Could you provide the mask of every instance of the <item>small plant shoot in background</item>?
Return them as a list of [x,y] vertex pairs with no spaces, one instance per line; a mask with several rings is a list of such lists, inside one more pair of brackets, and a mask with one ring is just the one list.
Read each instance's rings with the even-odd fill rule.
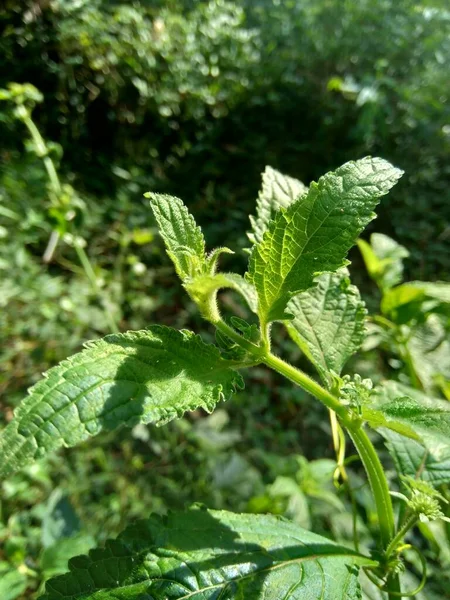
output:
[[[372,547],[361,547],[355,530],[355,548],[348,548],[300,527],[296,522],[272,515],[231,513],[198,506],[132,524],[113,542],[69,561],[70,573],[48,580],[42,600],[247,599],[296,599],[357,600],[361,598],[360,574],[362,570],[382,596],[390,600],[417,595],[426,583],[426,561],[420,550],[407,541],[415,524],[444,519],[445,498],[434,486],[450,482],[450,404],[437,396],[448,396],[449,372],[443,361],[449,347],[437,343],[450,297],[450,287],[444,284],[400,283],[405,250],[387,237],[372,236],[372,245],[359,241],[369,272],[382,291],[381,315],[372,317],[366,331],[367,312],[357,288],[350,283],[346,256],[372,218],[377,205],[403,174],[383,159],[370,157],[347,163],[307,186],[268,167],[265,171],[249,238],[252,246],[246,275],[219,270],[218,266],[233,250],[221,247],[208,252],[203,233],[180,199],[166,195],[148,194],[157,225],[180,280],[205,320],[215,328],[216,345],[207,344],[194,332],[153,325],[142,331],[113,334],[87,344],[85,349],[53,368],[29,392],[0,436],[0,475],[3,479],[58,448],[73,446],[100,432],[138,424],[162,425],[200,407],[209,413],[244,385],[243,375],[254,366],[265,365],[313,396],[328,409],[337,464],[334,476],[353,495],[347,476],[347,447],[351,440],[365,469],[376,510],[376,534]],[[362,345],[373,348],[389,344],[407,366],[403,380],[377,384],[359,375],[342,375],[344,364]],[[318,372],[316,380],[276,355],[276,323],[284,325],[293,341]],[[399,473],[398,488],[391,490],[382,464],[372,441],[372,429],[385,437]],[[248,305],[249,318],[222,316],[217,294],[224,288],[238,292]],[[407,589],[402,581],[405,556],[414,556],[421,571],[416,589]]]

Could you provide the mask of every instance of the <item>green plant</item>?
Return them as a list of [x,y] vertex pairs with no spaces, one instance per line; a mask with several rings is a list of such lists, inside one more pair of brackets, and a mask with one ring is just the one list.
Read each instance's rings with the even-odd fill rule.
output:
[[432,282],[417,281],[403,282],[403,260],[409,256],[407,250],[386,235],[374,233],[370,239],[370,244],[362,239],[357,241],[369,274],[376,283],[381,294],[380,305],[380,314],[371,316],[368,335],[364,345],[368,349],[379,348],[400,361],[396,366],[399,380],[429,394],[442,394],[450,400],[450,344],[449,340],[450,326],[450,313],[448,307],[450,300],[450,284],[443,282]]
[[65,235],[67,240],[71,242],[86,276],[94,292],[102,301],[110,328],[114,331],[118,331],[117,325],[111,313],[108,301],[101,289],[91,263],[84,249],[86,241],[79,236],[74,223],[80,219],[83,204],[71,185],[61,183],[56,164],[52,154],[61,155],[62,151],[56,144],[46,143],[32,117],[32,112],[36,104],[43,101],[42,94],[31,84],[10,83],[7,89],[0,89],[0,99],[12,102],[15,107],[13,113],[14,117],[24,124],[29,134],[28,149],[42,159],[48,178],[48,192],[50,203],[48,214],[54,225],[52,232],[43,256],[44,263],[52,261],[55,250],[61,236]]
[[[152,517],[131,527],[103,549],[70,561],[70,574],[48,581],[43,599],[172,598],[303,598],[307,594],[328,599],[361,598],[357,569],[362,567],[376,586],[391,599],[417,594],[426,582],[426,563],[417,547],[403,542],[416,522],[446,518],[440,503],[445,500],[425,477],[428,465],[402,480],[404,493],[390,491],[385,472],[367,428],[389,430],[425,449],[429,444],[449,450],[450,410],[446,402],[388,382],[376,388],[366,379],[341,375],[345,362],[363,343],[366,311],[356,288],[349,283],[345,257],[364,227],[371,221],[380,198],[392,188],[403,173],[382,159],[367,158],[346,164],[306,187],[272,169],[266,169],[249,240],[253,241],[247,276],[217,271],[219,257],[232,251],[222,247],[206,254],[203,233],[179,198],[149,193],[151,205],[169,255],[186,291],[216,332],[216,345],[206,344],[193,332],[154,325],[143,331],[109,335],[102,340],[88,343],[85,350],[50,370],[45,378],[33,387],[0,437],[0,476],[5,477],[61,446],[72,446],[101,431],[138,423],[163,424],[199,407],[209,411],[243,385],[240,371],[263,363],[319,400],[330,412],[337,453],[338,476],[346,481],[345,435],[351,439],[367,473],[377,513],[377,531],[370,554],[367,548],[350,549],[300,528],[297,524],[271,516],[236,514],[197,507],[162,518]],[[319,373],[321,384],[272,352],[273,323],[283,322],[292,338]],[[228,287],[242,296],[252,314],[247,320],[234,316],[224,319],[217,303],[218,291]],[[404,552],[416,552],[422,572],[417,590],[400,591]],[[314,481],[304,464],[298,474],[307,494],[323,494],[324,482]],[[401,505],[397,524],[391,494]],[[449,472],[441,474],[440,484],[450,481]]]

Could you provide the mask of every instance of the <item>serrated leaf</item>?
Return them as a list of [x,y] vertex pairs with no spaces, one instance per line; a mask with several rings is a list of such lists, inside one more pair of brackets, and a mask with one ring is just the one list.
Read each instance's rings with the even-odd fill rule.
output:
[[344,265],[346,255],[363,229],[374,217],[373,210],[378,203],[380,197],[386,194],[398,180],[402,172],[380,158],[366,158],[358,161],[346,163],[334,172],[327,174],[311,184],[309,192],[284,210],[279,211],[265,233],[262,241],[254,247],[250,258],[248,280],[255,285],[258,295],[258,312],[262,323],[287,319],[286,306],[292,296],[311,287],[314,277],[321,272],[336,270]]
[[294,297],[287,305],[287,310],[294,315],[293,321],[285,322],[290,336],[316,367],[323,381],[328,385],[332,383],[330,371],[340,374],[345,363],[359,348],[363,342],[365,333],[364,324],[366,313],[365,305],[361,299],[357,288],[351,284],[346,272],[341,271],[335,274],[325,273],[316,278],[316,286]]
[[390,381],[377,388],[371,397],[372,405],[363,406],[362,413],[363,417],[373,428],[385,427],[422,443],[440,444],[442,448],[450,446],[450,402],[427,396],[419,391],[396,382]]
[[391,288],[401,282],[403,274],[403,259],[409,256],[408,251],[394,240],[388,236],[383,234],[375,233],[371,235],[370,244],[363,240],[358,240],[358,244],[368,271],[372,278],[383,291]]
[[130,527],[113,542],[109,542],[104,549],[92,551],[88,557],[78,557],[70,561],[70,573],[46,583],[46,592],[40,600],[135,600],[147,598],[154,600],[230,600],[240,598],[255,600],[304,600],[308,598],[325,598],[329,600],[361,600],[356,566],[373,563],[368,559],[327,539],[302,529],[293,523],[273,516],[236,514],[222,511],[192,509],[183,513],[171,513],[165,518],[153,516]]
[[211,296],[215,295],[219,289],[232,289],[238,292],[246,301],[250,309],[255,313],[257,309],[257,296],[254,287],[240,275],[235,273],[220,273],[212,275],[200,275],[183,285],[191,297],[196,303],[201,311],[207,316],[209,308]]
[[184,280],[204,271],[206,267],[205,242],[201,229],[196,224],[194,219],[182,201],[178,198],[162,194],[147,193],[145,196],[151,199],[151,207],[158,225],[159,231],[165,243],[167,253],[171,259],[180,278]]
[[449,336],[442,319],[438,315],[432,314],[426,318],[425,322],[415,327],[407,342],[407,346],[412,364],[415,372],[425,392],[431,394],[438,392],[439,388],[438,382],[439,378],[450,379],[450,345]]
[[250,216],[250,220],[252,227],[252,232],[247,233],[251,243],[257,243],[261,242],[269,223],[274,217],[277,211],[281,208],[286,208],[294,201],[307,192],[307,188],[303,183],[296,179],[283,174],[268,165],[262,175],[262,188],[258,195],[256,217]]
[[412,477],[419,477],[429,482],[436,487],[441,485],[450,483],[450,443],[444,446],[440,440],[436,441],[429,439],[424,443],[415,440],[409,439],[398,433],[387,429],[381,429],[380,432],[386,440],[386,446],[393,459],[399,474],[408,475]]
[[233,364],[223,359],[215,346],[205,344],[199,337],[188,331],[177,331],[163,326],[152,326],[148,330],[110,335],[102,340],[88,343],[86,349],[51,369],[42,380],[29,390],[29,395],[16,410],[14,418],[0,434],[0,478],[9,475],[23,466],[63,446],[73,446],[102,431],[114,429],[122,425],[132,426],[139,422],[162,424],[182,415],[186,411],[202,408],[210,412],[220,400],[229,396],[236,386],[242,386],[242,377],[230,368]]

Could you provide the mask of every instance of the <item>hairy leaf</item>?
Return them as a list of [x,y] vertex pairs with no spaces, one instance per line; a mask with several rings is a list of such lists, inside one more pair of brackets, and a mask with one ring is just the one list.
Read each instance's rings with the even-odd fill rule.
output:
[[360,297],[358,289],[349,282],[348,274],[344,271],[340,271],[334,274],[324,273],[316,279],[316,286],[295,296],[288,304],[287,310],[294,315],[293,320],[286,323],[288,331],[294,341],[312,362],[327,385],[331,384],[330,370],[339,375],[345,363],[360,347],[364,338],[364,322],[366,314],[365,306]]
[[178,198],[166,195],[149,193],[145,196],[151,199],[151,206],[157,222],[161,236],[165,242],[167,253],[173,262],[179,277],[183,280],[204,271],[206,263],[205,248],[205,241],[201,229],[196,224],[194,219],[182,201]]
[[251,243],[258,243],[262,241],[265,232],[270,222],[280,208],[286,208],[294,201],[307,192],[307,188],[303,183],[296,179],[283,174],[267,165],[262,177],[262,188],[258,196],[257,205],[256,217],[250,216],[250,220],[252,227],[252,232],[247,233]]
[[229,367],[233,364],[221,358],[218,348],[206,344],[197,336],[187,331],[177,331],[163,326],[152,326],[148,330],[110,335],[102,340],[88,343],[85,350],[48,371],[45,378],[30,389],[29,395],[16,410],[14,420],[0,433],[0,477],[6,476],[32,461],[62,446],[71,447],[103,430],[114,429],[121,425],[133,425],[139,422],[163,424],[187,411],[202,408],[210,412],[221,399],[230,395],[236,386],[242,386],[241,376]]
[[273,516],[236,514],[195,508],[183,513],[171,513],[165,518],[153,516],[130,527],[113,542],[109,542],[104,549],[92,551],[90,555],[70,560],[70,573],[46,583],[46,594],[40,600],[135,600],[139,599],[166,600],[232,600],[238,598],[247,598],[253,600],[303,600],[307,598],[325,598],[329,600],[361,600],[356,566],[371,564],[370,560],[327,539],[304,530],[293,523]]
[[450,403],[439,399],[426,396],[419,391],[404,385],[391,381],[379,387],[372,396],[372,404],[363,407],[363,416],[373,428],[385,427],[423,443],[440,444],[442,448],[450,446]]
[[357,241],[368,271],[372,278],[383,291],[391,288],[402,281],[403,269],[403,259],[409,256],[408,250],[386,235],[377,233],[371,234],[370,244],[361,239]]
[[380,431],[386,441],[386,445],[393,458],[397,469],[400,474],[407,475],[415,478],[419,477],[429,482],[436,487],[441,485],[450,483],[450,443],[444,446],[440,440],[436,441],[429,439],[424,443],[415,440],[409,439],[396,432],[386,429],[381,429]]
[[363,229],[374,217],[373,210],[383,196],[395,185],[402,173],[384,160],[376,158],[366,158],[358,161],[347,163],[335,171],[320,178],[318,183],[312,183],[307,194],[277,213],[264,235],[263,240],[254,247],[250,258],[248,280],[255,285],[258,295],[258,313],[263,323],[289,318],[284,309],[292,296],[311,287],[314,277],[321,272],[337,270],[345,264],[345,256]]

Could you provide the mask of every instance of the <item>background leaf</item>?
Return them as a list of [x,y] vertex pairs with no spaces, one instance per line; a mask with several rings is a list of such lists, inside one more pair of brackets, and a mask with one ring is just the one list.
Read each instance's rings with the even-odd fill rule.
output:
[[363,406],[363,416],[372,427],[385,427],[421,442],[426,443],[438,444],[442,450],[450,446],[450,403],[443,400],[426,396],[417,390],[393,381],[389,381],[377,388],[372,396],[373,402],[370,406]]
[[358,240],[358,245],[362,254],[367,270],[372,278],[382,290],[387,290],[401,282],[403,275],[403,259],[409,256],[407,249],[385,234],[377,233],[373,233],[370,238],[370,245],[363,239]]
[[0,597],[4,600],[14,600],[23,594],[27,588],[27,576],[22,572],[9,566],[8,563],[0,562]]
[[233,364],[221,358],[218,348],[205,344],[199,337],[188,331],[177,331],[163,326],[152,326],[149,330],[108,336],[102,340],[88,343],[86,349],[63,362],[49,371],[44,379],[34,386],[16,411],[14,419],[2,432],[0,438],[0,476],[5,477],[30,462],[62,446],[73,446],[105,429],[114,429],[122,425],[133,425],[139,422],[162,424],[182,415],[185,411],[202,408],[210,412],[220,400],[229,396],[236,386],[242,386],[241,376],[230,368]]
[[89,557],[79,557],[70,561],[70,573],[47,583],[43,600],[120,600],[150,597],[157,600],[192,598],[205,600],[238,598],[290,600],[321,597],[330,600],[360,600],[360,592],[356,565],[371,564],[370,560],[327,539],[302,529],[293,523],[273,516],[237,514],[199,509],[192,509],[184,513],[170,513],[167,518],[154,517],[131,526],[116,541],[107,543],[106,549],[92,551]]

